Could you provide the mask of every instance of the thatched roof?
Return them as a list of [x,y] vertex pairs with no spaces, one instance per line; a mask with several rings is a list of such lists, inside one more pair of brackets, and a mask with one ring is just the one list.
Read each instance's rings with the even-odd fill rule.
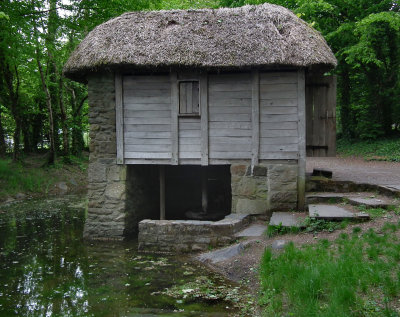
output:
[[289,10],[278,5],[264,4],[257,6],[246,6],[238,8],[205,9],[197,10],[149,11],[127,13],[100,25],[91,31],[71,55],[64,69],[66,75],[73,78],[83,77],[89,72],[129,65],[135,68],[156,68],[177,67],[222,68],[266,67],[274,65],[283,65],[299,67],[306,67],[314,65],[336,66],[336,59],[322,36]]

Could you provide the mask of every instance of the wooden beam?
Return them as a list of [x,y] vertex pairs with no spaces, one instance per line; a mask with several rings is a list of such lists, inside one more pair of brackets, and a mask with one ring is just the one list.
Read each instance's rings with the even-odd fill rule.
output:
[[251,152],[252,166],[258,165],[259,159],[260,135],[260,83],[259,85],[260,80],[259,71],[257,70],[253,70],[251,75],[252,81],[252,145]]
[[124,133],[123,116],[123,94],[122,77],[120,73],[115,73],[115,100],[116,106],[115,104],[116,120],[116,131],[117,153],[117,164],[124,164],[124,138],[123,131]]
[[177,72],[170,72],[171,92],[171,165],[178,165],[178,157],[179,145],[178,140],[179,142],[178,135],[178,124],[179,102],[179,93],[177,76]]
[[305,112],[305,71],[301,68],[298,72],[298,82],[297,86],[298,104],[298,134],[299,138],[298,145],[298,210],[304,210],[305,206],[305,180],[306,158],[306,134],[305,119],[306,121]]
[[159,167],[159,171],[160,189],[160,220],[165,220],[165,166],[161,165]]
[[200,104],[201,126],[201,164],[204,166],[208,165],[209,157],[209,128],[208,123],[209,125],[208,110],[208,77],[207,73],[200,75]]

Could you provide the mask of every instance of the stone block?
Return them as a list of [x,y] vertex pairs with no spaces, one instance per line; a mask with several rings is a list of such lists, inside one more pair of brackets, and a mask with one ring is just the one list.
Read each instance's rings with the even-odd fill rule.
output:
[[234,176],[242,176],[246,175],[247,170],[248,166],[249,165],[239,164],[232,164],[230,169],[231,171],[231,175]]
[[257,165],[253,167],[253,176],[267,176],[268,168],[265,166]]
[[102,164],[98,162],[94,162],[89,164],[88,173],[88,178],[89,184],[94,183],[98,183],[105,182],[107,181],[106,174],[106,165]]
[[297,191],[280,191],[276,192],[271,192],[270,195],[270,202],[273,203],[280,203],[297,202]]
[[237,189],[235,194],[241,196],[245,196],[250,197],[255,195],[257,191],[258,187],[257,184],[257,180],[251,177],[243,177],[238,184]]
[[125,181],[126,179],[126,166],[124,165],[112,165],[107,168],[107,180],[110,181]]
[[239,198],[236,207],[236,213],[255,214],[262,214],[266,213],[269,208],[267,200],[260,200],[243,198]]
[[119,200],[122,199],[122,198],[125,193],[126,186],[125,185],[123,182],[114,182],[107,185],[105,193],[106,198],[111,199],[115,199]]

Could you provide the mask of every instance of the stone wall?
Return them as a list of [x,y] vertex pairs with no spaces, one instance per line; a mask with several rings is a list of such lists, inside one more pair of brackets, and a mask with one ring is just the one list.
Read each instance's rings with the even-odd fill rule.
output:
[[269,215],[274,210],[288,210],[297,208],[297,188],[298,164],[265,164],[252,167],[246,164],[231,164],[232,209],[232,213],[255,214],[265,214]]
[[90,141],[90,152],[88,174],[88,214],[85,225],[84,236],[93,239],[99,238],[118,239],[122,239],[125,226],[126,173],[126,166],[116,164],[116,150],[115,97],[114,78],[113,74],[98,74],[94,77],[88,78]]
[[250,222],[249,215],[230,214],[222,220],[214,222],[210,221],[180,220],[151,220],[147,219],[140,222],[139,227],[138,247],[140,251],[162,252],[177,253],[203,251],[207,250],[211,247],[222,247],[236,240],[235,234]]

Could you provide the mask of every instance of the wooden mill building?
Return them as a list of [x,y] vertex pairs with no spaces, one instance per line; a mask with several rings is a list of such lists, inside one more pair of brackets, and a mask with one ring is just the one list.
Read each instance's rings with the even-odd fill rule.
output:
[[[306,86],[324,81],[320,75],[336,66],[336,59],[322,36],[290,11],[280,6],[265,4],[234,8],[126,13],[99,26],[92,30],[72,54],[65,67],[65,73],[68,77],[88,84],[90,112],[89,206],[85,234],[93,238],[118,238],[135,231],[140,219],[189,219],[188,213],[227,214],[231,213],[268,214],[273,210],[301,209],[304,204],[306,137]],[[307,102],[315,109],[312,93]]]

